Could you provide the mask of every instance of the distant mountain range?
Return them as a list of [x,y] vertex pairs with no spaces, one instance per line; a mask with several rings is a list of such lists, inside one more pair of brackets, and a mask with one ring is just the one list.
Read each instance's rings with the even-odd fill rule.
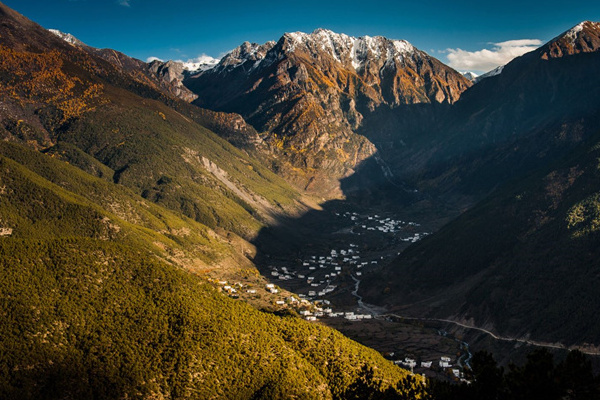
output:
[[[543,340],[597,345],[597,325],[590,324],[598,304],[588,304],[583,312],[575,292],[568,290],[546,291],[537,286],[543,282],[567,282],[560,271],[572,264],[571,286],[588,299],[595,287],[595,280],[576,278],[589,275],[596,265],[589,259],[599,254],[591,250],[599,241],[592,228],[586,235],[577,235],[568,227],[574,208],[583,210],[582,221],[593,220],[590,196],[599,188],[594,182],[593,157],[581,157],[582,151],[594,151],[600,119],[599,24],[586,20],[537,49],[483,75],[470,80],[406,42],[377,37],[355,38],[321,29],[310,34],[291,33],[263,45],[245,43],[225,57],[212,69],[184,76],[183,84],[200,97],[193,102],[215,110],[239,113],[256,129],[278,159],[277,171],[289,181],[305,189],[321,194],[377,154],[401,186],[417,188],[416,202],[426,197],[457,211],[480,204],[435,235],[409,249],[384,273],[385,279],[375,275],[366,287],[374,302],[411,312],[466,321],[512,335],[534,334]],[[529,214],[502,221],[502,216],[514,215],[507,203],[509,198],[528,203]],[[546,255],[548,247],[561,252],[549,263]],[[537,302],[528,297],[530,291],[540,294]],[[587,189],[575,191],[577,178]],[[560,194],[542,194],[558,186]],[[407,306],[420,298],[419,306]],[[530,267],[519,266],[527,259]],[[577,321],[570,323],[576,310]]]

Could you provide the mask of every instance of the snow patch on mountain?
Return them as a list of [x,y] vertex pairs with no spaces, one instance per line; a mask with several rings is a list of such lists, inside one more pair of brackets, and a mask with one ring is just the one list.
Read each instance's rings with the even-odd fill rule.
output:
[[250,66],[246,65],[248,71],[257,68],[267,56],[268,52],[275,46],[276,42],[270,41],[262,45],[256,43],[244,42],[244,43],[227,54],[212,68],[216,71],[232,70],[246,64],[247,60],[251,62]]
[[475,81],[476,79],[479,75],[475,73],[470,71],[465,71],[467,72],[462,72],[462,75],[467,79],[471,81]]
[[67,42],[73,45],[80,46],[78,45],[83,45],[83,42],[82,42],[70,33],[65,33],[55,29],[49,29],[47,30]]
[[581,22],[566,32],[563,36],[565,38],[569,41],[570,45],[573,46],[575,45],[575,42],[581,31],[582,33],[584,26],[585,22]]
[[570,45],[574,46],[577,39],[581,34],[581,33],[586,27],[591,30],[600,31],[600,23],[596,22],[587,21],[583,21],[572,28],[563,34],[563,37],[570,41]]
[[486,73],[476,77],[473,81],[475,83],[480,82],[481,80],[501,74],[504,68],[504,65],[497,67],[490,71]]

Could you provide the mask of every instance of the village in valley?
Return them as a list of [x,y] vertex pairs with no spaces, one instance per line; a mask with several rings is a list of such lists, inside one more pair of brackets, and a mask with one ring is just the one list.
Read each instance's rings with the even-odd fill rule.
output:
[[[358,327],[368,324],[395,324],[384,316],[384,310],[363,303],[358,291],[362,277],[378,268],[395,257],[407,246],[429,235],[419,223],[403,220],[392,216],[348,211],[330,211],[329,233],[322,229],[331,240],[314,239],[314,243],[309,243],[293,258],[266,257],[261,269],[262,274],[267,281],[257,280],[254,284],[222,281],[215,282],[223,292],[234,298],[242,298],[256,304],[257,299],[274,312],[291,312],[308,321],[322,322],[345,332],[353,324]],[[415,373],[459,380],[464,380],[463,365],[459,362],[459,357],[441,353],[428,353],[429,358],[393,351],[383,352],[386,357],[396,364]],[[448,353],[452,349],[457,346],[448,346]]]
[[[351,305],[347,304],[336,304],[335,298],[341,287],[347,287],[350,281],[356,287],[363,275],[371,271],[398,254],[398,249],[391,250],[380,246],[369,246],[367,240],[352,240],[352,236],[369,235],[371,240],[380,245],[382,235],[387,236],[388,241],[411,243],[415,242],[426,236],[427,232],[418,232],[420,224],[376,215],[361,215],[356,212],[336,212],[332,214],[342,227],[331,234],[340,238],[328,246],[313,247],[314,251],[301,253],[297,259],[270,259],[271,263],[263,268],[263,273],[270,282],[264,288],[269,294],[278,295],[282,286],[287,291],[296,293],[297,297],[292,295],[285,299],[274,299],[276,305],[295,308],[301,316],[310,321],[325,317],[330,318],[342,318],[352,321],[372,318],[377,312],[363,306],[357,293],[352,292],[356,298]],[[340,306],[340,310],[335,310],[335,305]]]

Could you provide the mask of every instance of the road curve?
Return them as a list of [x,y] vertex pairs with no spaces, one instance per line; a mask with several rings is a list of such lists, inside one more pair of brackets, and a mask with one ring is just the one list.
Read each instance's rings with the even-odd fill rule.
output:
[[585,354],[595,356],[600,356],[600,352],[595,352],[584,350],[576,346],[568,347],[564,345],[547,343],[525,339],[510,337],[500,336],[486,329],[461,323],[456,321],[446,319],[430,318],[408,317],[402,316],[395,314],[387,313],[389,314],[383,314],[376,316],[380,318],[388,316],[403,319],[409,320],[430,321],[450,323],[464,328],[478,331],[486,334],[497,340],[523,343],[538,347],[566,350],[578,350]]

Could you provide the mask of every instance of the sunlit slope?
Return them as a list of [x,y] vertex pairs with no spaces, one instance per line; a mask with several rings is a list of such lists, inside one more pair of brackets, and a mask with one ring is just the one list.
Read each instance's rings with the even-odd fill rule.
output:
[[384,386],[404,378],[406,374],[372,350],[362,347],[332,330],[291,317],[283,318],[260,312],[242,302],[225,297],[201,279],[199,268],[183,268],[215,265],[233,250],[208,228],[190,219],[181,217],[140,197],[127,188],[90,175],[64,162],[14,144],[2,143],[0,147],[0,312],[0,398],[17,398],[201,398],[329,398],[341,396],[357,377],[362,365],[372,366]]

